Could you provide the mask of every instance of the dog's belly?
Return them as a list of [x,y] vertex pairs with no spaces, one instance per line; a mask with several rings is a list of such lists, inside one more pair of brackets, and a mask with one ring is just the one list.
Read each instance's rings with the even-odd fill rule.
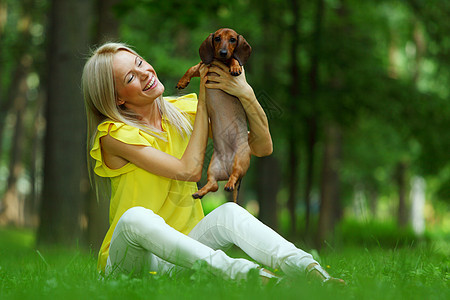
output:
[[210,89],[206,88],[206,104],[211,123],[214,148],[214,154],[210,164],[210,170],[214,172],[217,180],[227,180],[231,173],[235,155],[239,150],[248,146],[248,133],[246,117],[244,109],[238,98],[237,98],[217,89]]

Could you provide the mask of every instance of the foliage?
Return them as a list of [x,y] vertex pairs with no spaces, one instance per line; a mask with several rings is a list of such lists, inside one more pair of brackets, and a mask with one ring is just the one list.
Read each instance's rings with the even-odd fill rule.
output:
[[[35,250],[27,243],[15,243],[17,233],[1,230],[0,237],[3,245],[9,245],[8,250],[0,248],[0,292],[2,299],[47,299],[51,298],[78,299],[82,298],[99,299],[145,299],[149,297],[160,299],[298,299],[299,296],[306,299],[346,299],[350,298],[367,299],[444,299],[450,296],[448,285],[450,264],[447,257],[427,247],[386,249],[378,248],[356,248],[326,249],[319,257],[316,251],[316,257],[331,274],[345,279],[348,283],[348,287],[340,288],[331,286],[325,287],[309,282],[303,278],[285,279],[277,285],[272,282],[265,286],[261,285],[258,276],[250,276],[250,280],[243,282],[232,282],[217,278],[205,273],[201,266],[192,273],[173,278],[156,274],[140,277],[121,275],[114,278],[101,279],[96,272],[96,262],[93,254],[78,250],[58,248],[46,248]],[[32,237],[31,233],[23,233],[19,235]]]
[[[298,190],[305,190],[306,165],[309,159],[304,153],[308,142],[309,118],[315,118],[318,127],[316,143],[312,146],[315,152],[312,194],[319,195],[324,139],[323,128],[331,123],[339,125],[342,130],[342,157],[337,163],[342,196],[344,205],[350,205],[357,188],[378,198],[388,197],[391,202],[398,202],[396,172],[399,163],[408,165],[407,176],[423,176],[431,187],[427,193],[427,202],[449,202],[450,121],[449,24],[446,20],[450,10],[448,1],[430,0],[384,1],[332,0],[317,1],[245,0],[218,1],[176,0],[167,1],[147,0],[119,0],[112,10],[120,25],[120,40],[130,44],[154,66],[166,88],[166,95],[178,94],[174,85],[187,69],[199,61],[198,47],[208,34],[221,27],[231,27],[245,36],[253,48],[253,54],[245,67],[247,78],[268,115],[275,148],[274,154],[286,175],[290,169],[288,131],[294,127],[300,164]],[[29,200],[40,190],[42,183],[42,156],[39,146],[42,142],[45,121],[38,100],[45,98],[48,73],[45,57],[49,28],[47,17],[51,8],[51,0],[28,0],[24,1],[2,0],[0,4],[0,102],[3,108],[0,114],[0,124],[5,124],[0,135],[1,164],[0,175],[5,183],[10,169],[12,134],[15,118],[14,99],[10,94],[16,90],[14,76],[23,58],[31,59],[31,66],[27,74],[27,107],[24,162],[24,166],[19,175],[21,190]],[[297,45],[299,82],[292,82],[292,45]],[[245,181],[254,183],[246,194],[253,195],[258,187],[258,174],[251,168]],[[286,204],[288,179],[285,174],[282,181],[284,185],[278,200],[281,207]],[[298,4],[299,24],[295,29],[294,2]],[[319,25],[316,18],[321,3],[323,3],[323,19]],[[198,81],[194,80],[185,92],[197,91]],[[314,62],[317,58],[316,86],[312,83]],[[93,13],[97,19],[98,12],[93,10],[86,13],[86,23]],[[36,212],[39,202],[27,203]],[[292,87],[299,88],[299,96],[292,95]],[[81,60],[88,53],[80,53]],[[448,210],[447,206],[439,206],[443,210]]]
[[[293,99],[289,94],[289,44],[294,37],[289,36],[287,29],[292,23],[292,15],[288,4],[277,1],[266,1],[260,4],[249,1],[202,3],[198,9],[192,10],[193,2],[173,1],[169,4],[155,1],[123,1],[117,7],[117,14],[122,23],[122,36],[152,61],[166,84],[167,94],[175,93],[173,86],[186,69],[198,61],[198,46],[209,33],[220,27],[229,26],[244,34],[253,46],[254,54],[246,67],[249,79],[257,94],[263,95],[263,99],[275,104],[280,112],[270,121],[276,145],[280,145],[274,155],[284,158],[286,149],[284,143],[286,128],[292,126],[305,129],[306,125],[299,116],[292,115],[291,102],[300,101],[300,116],[316,116],[321,124],[334,120],[344,125],[344,158],[341,164],[344,172],[353,172],[350,182],[346,176],[342,177],[344,184],[353,185],[359,183],[382,192],[392,186],[391,176],[387,176],[382,180],[375,178],[374,172],[380,168],[392,175],[397,163],[405,160],[413,166],[413,173],[435,176],[450,158],[446,147],[450,115],[449,106],[441,91],[443,84],[433,87],[431,77],[441,80],[445,72],[434,68],[439,64],[434,52],[419,53],[419,45],[415,45],[416,23],[422,21],[425,27],[419,27],[425,39],[438,49],[441,44],[430,41],[445,39],[444,31],[435,31],[428,16],[437,12],[429,7],[417,14],[420,1],[410,1],[410,5],[393,1],[383,1],[379,3],[352,1],[325,1],[325,17],[321,49],[314,49],[314,21],[315,5],[302,2],[300,37],[300,55],[303,81],[298,83],[303,91],[301,99]],[[319,89],[314,99],[310,91],[308,73],[313,53],[320,50]],[[374,134],[381,137],[375,140],[366,138]],[[416,82],[414,76],[415,72],[421,72]],[[298,143],[302,145],[304,137],[299,136]],[[422,63],[418,61],[417,55],[423,55]],[[375,152],[368,150],[373,146],[380,151]],[[352,147],[353,143],[359,143],[360,147]],[[270,40],[264,30],[271,33]],[[367,121],[372,124],[370,128],[366,127]],[[390,51],[396,52],[390,57]]]
[[389,222],[371,221],[363,223],[359,221],[347,219],[340,223],[336,235],[340,237],[341,241],[340,242],[346,245],[351,245],[369,247],[378,246],[381,248],[390,248],[414,246],[417,244],[425,243],[429,239],[426,235],[418,238],[411,228],[403,228],[405,229],[398,228],[397,224],[393,222]]

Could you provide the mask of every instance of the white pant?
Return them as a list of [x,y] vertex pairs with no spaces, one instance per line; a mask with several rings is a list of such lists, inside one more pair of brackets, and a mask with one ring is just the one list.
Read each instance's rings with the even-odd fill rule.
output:
[[163,219],[148,209],[141,207],[135,207],[126,211],[120,219],[113,233],[106,268],[106,275],[117,272],[146,272],[151,271],[163,274],[185,268],[191,268],[196,261],[202,261],[212,273],[231,279],[245,279],[249,271],[260,266],[248,260],[231,258],[222,251],[235,244],[256,261],[264,265],[280,269],[290,276],[301,276],[309,264],[316,262],[311,255],[299,249],[254,217],[243,208],[233,203],[226,203],[214,210],[202,219],[187,236],[167,225]]

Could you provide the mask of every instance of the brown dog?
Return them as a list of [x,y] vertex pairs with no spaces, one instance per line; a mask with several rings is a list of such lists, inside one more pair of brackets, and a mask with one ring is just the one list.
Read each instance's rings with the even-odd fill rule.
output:
[[[201,198],[210,191],[215,192],[218,188],[217,181],[228,180],[224,190],[233,192],[233,201],[237,202],[237,195],[241,180],[247,171],[250,163],[251,152],[248,143],[248,133],[246,115],[239,99],[220,90],[207,88],[205,96],[208,114],[211,122],[214,150],[208,169],[207,184],[192,196],[196,198]],[[189,69],[179,81],[177,85],[177,89],[183,89],[188,85],[192,77],[198,77],[201,64],[209,64],[216,60],[223,62],[230,67],[230,73],[235,76],[241,75],[242,71],[241,67],[247,60],[251,53],[251,48],[242,35],[238,35],[233,29],[223,28],[209,35],[200,47],[199,52],[202,61]]]

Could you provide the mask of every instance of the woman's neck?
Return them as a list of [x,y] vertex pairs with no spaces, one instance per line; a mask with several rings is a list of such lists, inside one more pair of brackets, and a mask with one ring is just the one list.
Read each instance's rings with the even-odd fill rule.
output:
[[141,116],[141,121],[142,121],[149,126],[158,130],[162,130],[161,120],[162,120],[161,114],[156,99],[152,104],[144,107],[141,107],[137,110],[135,110],[136,113]]

